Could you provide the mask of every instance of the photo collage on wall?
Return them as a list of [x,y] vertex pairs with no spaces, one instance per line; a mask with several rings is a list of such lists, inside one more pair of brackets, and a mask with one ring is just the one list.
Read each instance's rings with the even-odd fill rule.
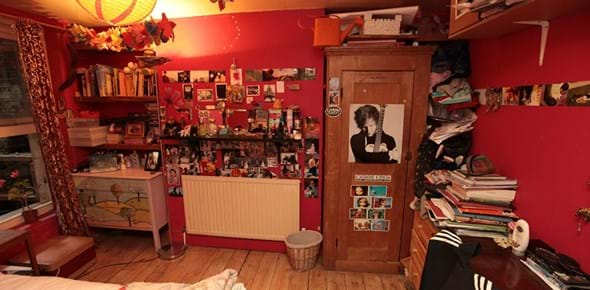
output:
[[387,219],[386,210],[392,208],[392,197],[388,197],[388,187],[385,185],[351,185],[350,195],[353,199],[353,207],[349,209],[349,214],[348,218],[353,221],[353,227],[354,231],[369,231],[388,232],[390,229],[390,220]]
[[304,198],[318,198],[319,182],[319,139],[305,139],[305,160],[304,175]]
[[578,82],[568,82],[552,84],[543,84],[522,86],[510,87],[504,87],[481,89],[475,90],[475,95],[478,97],[481,104],[489,105],[493,104],[509,106],[590,106],[590,81],[580,81]]

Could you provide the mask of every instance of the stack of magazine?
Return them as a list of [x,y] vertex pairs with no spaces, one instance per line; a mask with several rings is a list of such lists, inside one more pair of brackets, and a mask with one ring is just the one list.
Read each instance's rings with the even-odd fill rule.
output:
[[513,211],[512,203],[516,195],[517,181],[497,174],[481,176],[470,176],[458,171],[433,171],[426,175],[427,183],[434,184],[446,184],[446,188],[440,186],[432,190],[433,196],[440,196],[426,201],[425,205],[429,212],[429,216],[438,226],[454,230],[458,235],[493,238],[506,238],[509,231],[507,224],[519,218]]
[[572,259],[564,255],[554,253],[553,251],[542,248],[538,248],[533,251],[527,251],[527,258],[520,261],[551,288],[556,290],[577,289],[590,289],[590,277],[579,268],[579,264]]

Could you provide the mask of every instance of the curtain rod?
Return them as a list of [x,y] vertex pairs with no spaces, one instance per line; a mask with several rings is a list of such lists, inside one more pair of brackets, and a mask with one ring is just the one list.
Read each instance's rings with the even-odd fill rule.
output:
[[65,31],[66,30],[64,27],[51,24],[39,21],[27,17],[21,16],[23,17],[13,15],[8,13],[2,12],[0,12],[0,16],[8,17],[9,18],[14,19],[25,18],[29,19],[29,20],[46,27],[53,28],[59,30]]

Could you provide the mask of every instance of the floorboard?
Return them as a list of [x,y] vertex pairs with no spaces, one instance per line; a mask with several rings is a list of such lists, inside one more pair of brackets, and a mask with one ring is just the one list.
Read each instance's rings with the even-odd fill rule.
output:
[[294,271],[289,264],[287,256],[282,253],[190,246],[183,257],[171,261],[159,260],[154,250],[151,234],[120,231],[100,231],[94,236],[97,244],[97,263],[78,279],[82,280],[123,284],[135,282],[175,282],[192,284],[229,268],[235,269],[238,273],[238,281],[244,283],[247,289],[252,290],[303,290],[307,289],[322,290],[406,290],[409,281],[402,275],[350,272],[328,271],[319,264],[309,271],[303,272]]

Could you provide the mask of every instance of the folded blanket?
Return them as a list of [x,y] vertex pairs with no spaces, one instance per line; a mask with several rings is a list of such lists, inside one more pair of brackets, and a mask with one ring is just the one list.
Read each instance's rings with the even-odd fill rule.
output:
[[195,284],[171,283],[154,283],[136,282],[125,285],[83,281],[57,277],[49,277],[43,276],[39,277],[5,274],[0,274],[0,290],[4,289],[17,290],[59,290],[66,290],[70,289],[75,290],[81,289],[90,290],[165,290],[247,290],[242,283],[236,283],[238,277],[236,271],[232,269],[227,269],[222,272],[214,276],[205,279]]

